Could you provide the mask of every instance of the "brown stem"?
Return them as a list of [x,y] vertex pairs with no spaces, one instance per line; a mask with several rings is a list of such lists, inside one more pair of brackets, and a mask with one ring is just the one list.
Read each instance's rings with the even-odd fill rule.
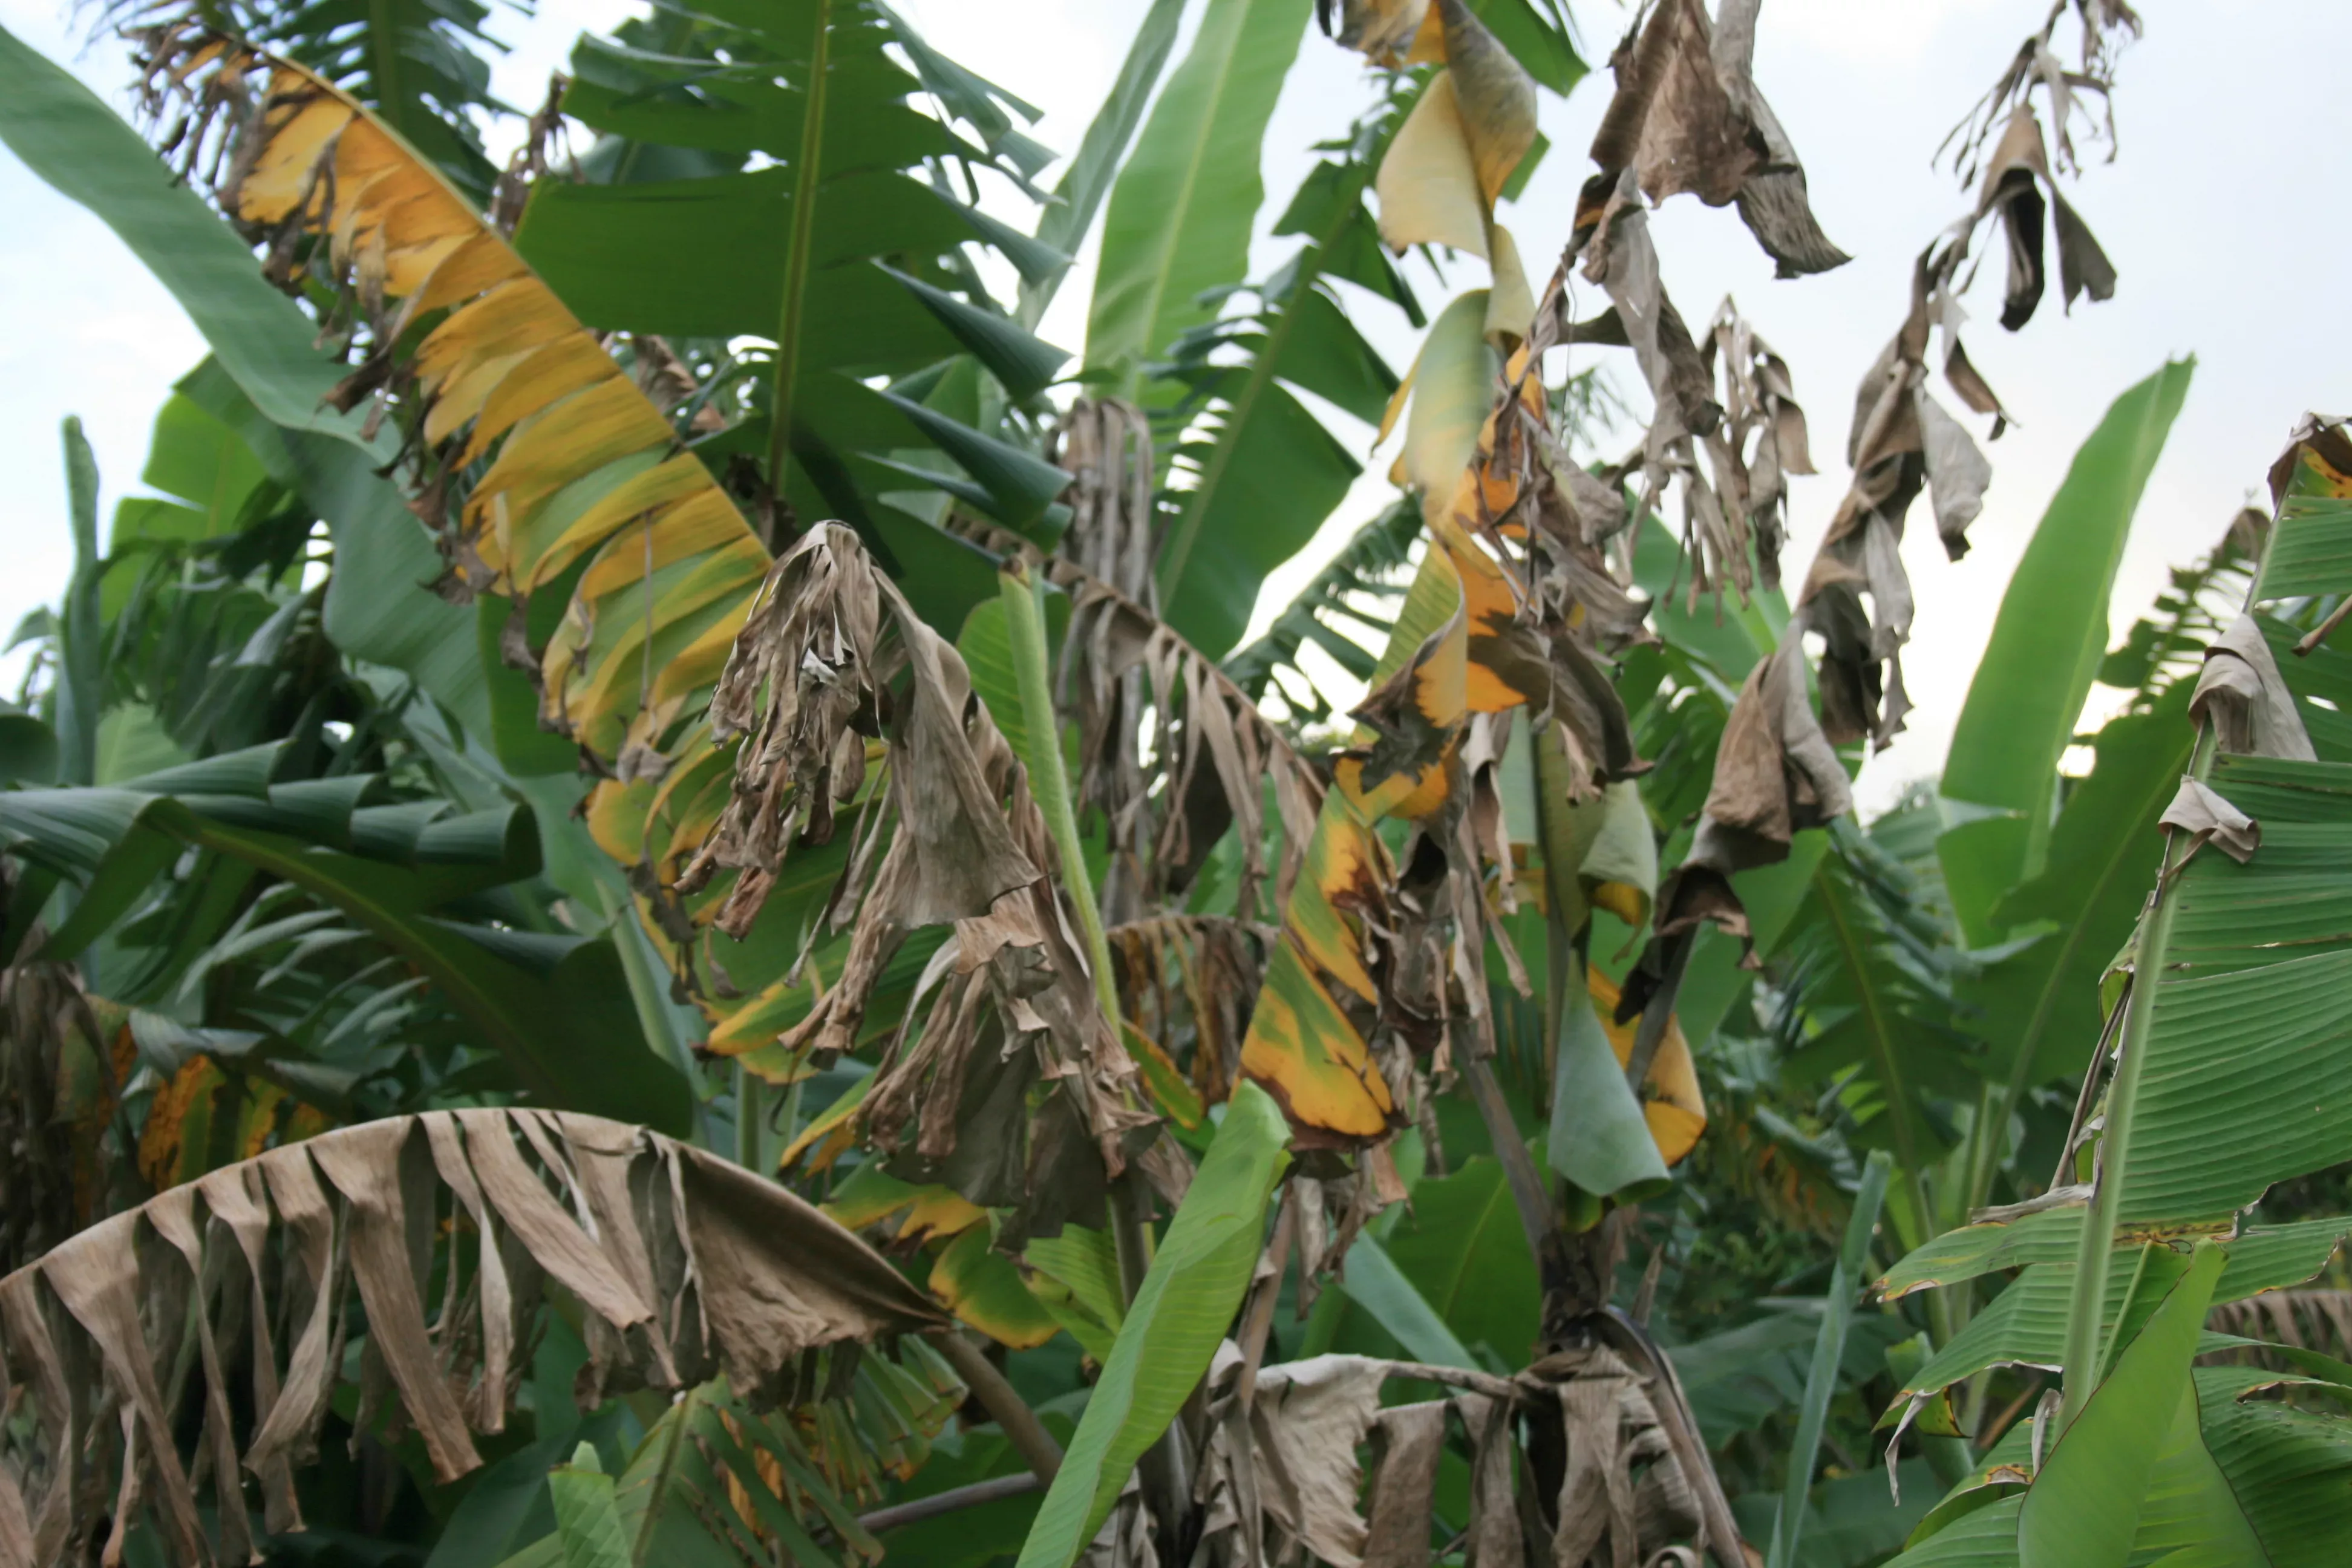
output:
[[959,1330],[950,1328],[935,1334],[933,1342],[1029,1466],[1041,1484],[1050,1484],[1063,1461],[1063,1453],[1034,1413],[998,1370]]
[[1023,1473],[975,1482],[860,1515],[858,1524],[868,1535],[917,1523],[965,1509],[1039,1490],[1045,1484],[1034,1473]]
[[1243,1321],[1240,1343],[1244,1359],[1235,1387],[1237,1407],[1247,1411],[1253,1400],[1255,1384],[1297,1222],[1297,1205],[1299,1200],[1295,1190],[1286,1194],[1267,1248],[1274,1260],[1274,1274],[1261,1281],[1251,1299]]
[[1696,942],[1696,932],[1685,932],[1675,940],[1665,960],[1662,983],[1645,1005],[1625,1069],[1627,1080],[1639,1100],[1644,1081],[1663,1042],[1680,985]]

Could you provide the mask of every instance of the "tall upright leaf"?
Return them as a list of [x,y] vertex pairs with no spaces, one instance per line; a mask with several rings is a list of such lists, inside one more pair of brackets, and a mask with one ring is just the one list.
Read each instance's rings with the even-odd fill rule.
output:
[[1154,1257],[1020,1555],[1020,1568],[1068,1568],[1093,1540],[1141,1454],[1156,1442],[1204,1374],[1252,1277],[1262,1247],[1265,1205],[1286,1162],[1287,1124],[1271,1097],[1244,1082],[1229,1102],[1218,1134]]
[[1200,299],[1204,292],[1240,281],[1246,273],[1249,242],[1264,193],[1260,164],[1264,134],[1309,17],[1309,0],[1209,0],[1192,50],[1170,79],[1110,195],[1088,325],[1086,363],[1131,394],[1139,384],[1142,363],[1170,347],[1180,332],[1213,318],[1215,309]]
[[100,563],[97,524],[99,479],[94,455],[78,417],[68,416],[62,431],[74,562],[61,623],[61,666],[57,689],[57,718],[60,783],[87,784],[96,781],[98,733],[104,682],[100,595]]
[[[1104,101],[1085,132],[1037,226],[1037,241],[1072,258],[1092,227],[1171,51],[1188,0],[1153,0]],[[1042,318],[1071,265],[1066,259],[1022,288],[1015,317],[1033,329]]]
[[1981,945],[1992,939],[1991,904],[2008,886],[2039,874],[2046,859],[2053,780],[2106,647],[2109,601],[2133,514],[2188,389],[2194,361],[2171,362],[2118,398],[2077,456],[2016,569],[1955,731],[1941,787],[1945,796],[2014,815],[1967,825],[1948,837],[1941,850],[1957,914],[1972,942]]

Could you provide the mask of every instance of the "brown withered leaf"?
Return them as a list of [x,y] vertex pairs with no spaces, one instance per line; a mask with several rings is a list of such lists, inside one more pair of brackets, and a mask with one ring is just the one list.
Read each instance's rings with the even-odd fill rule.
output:
[[[1709,1535],[1702,1519],[1730,1538],[1713,1544],[1719,1561],[1740,1561],[1738,1535],[1711,1469],[1694,1482],[1685,1465],[1706,1465],[1678,1387],[1649,1357],[1616,1348],[1614,1333],[1586,1333],[1579,1345],[1549,1355],[1516,1378],[1349,1355],[1325,1355],[1244,1373],[1246,1352],[1229,1342],[1210,1372],[1209,1434],[1194,1497],[1202,1519],[1199,1563],[1240,1568],[1307,1559],[1343,1568],[1425,1568],[1432,1561],[1437,1461],[1455,1424],[1470,1452],[1469,1515],[1461,1545],[1473,1566],[1521,1568],[1528,1536],[1550,1537],[1541,1560],[1569,1568],[1676,1560]],[[1445,1398],[1381,1409],[1378,1392],[1388,1378],[1413,1378],[1451,1386]],[[1374,1468],[1367,1488],[1357,1450],[1370,1439]]]
[[1712,206],[1732,204],[1784,278],[1829,270],[1851,259],[1823,236],[1810,208],[1802,168],[1788,138],[1757,88],[1751,74],[1757,0],[1725,0],[1719,18],[1711,21],[1703,0],[1662,0],[1637,33],[1630,34],[1611,58],[1618,87],[1592,142],[1591,155],[1600,171],[1585,185],[1577,222],[1580,240],[1628,172],[1654,202],[1687,191]]
[[[174,1562],[244,1561],[254,1541],[245,1472],[256,1477],[271,1532],[301,1528],[287,1476],[312,1454],[352,1335],[366,1333],[358,1425],[413,1425],[445,1483],[482,1463],[473,1436],[498,1434],[519,1390],[533,1322],[551,1280],[578,1304],[592,1358],[576,1392],[592,1404],[609,1388],[674,1388],[724,1373],[736,1390],[766,1404],[793,1396],[807,1352],[942,1326],[940,1314],[881,1257],[789,1191],[707,1152],[640,1128],[572,1114],[479,1109],[399,1117],[328,1132],[206,1174],[80,1233],[0,1282],[9,1401],[37,1414],[40,1438],[21,1468],[0,1471],[0,1512],[24,1520],[34,1562],[76,1561],[110,1512],[113,1494],[152,1512]],[[446,1221],[447,1295],[428,1320],[425,1293]],[[194,1498],[210,1482],[216,1545]]]
[[2051,171],[2041,121],[2021,100],[2011,116],[1985,166],[1976,216],[1999,215],[2007,246],[2010,270],[2000,322],[2008,331],[2019,331],[2032,316],[2045,289],[2045,218],[2054,215],[2053,227],[2063,303],[2068,307],[2084,293],[2095,302],[2112,298],[2116,279],[2116,270],[2086,226],[2059,190]]
[[1276,929],[1216,916],[1165,915],[1110,927],[1105,933],[1112,948],[1124,1021],[1181,1071],[1205,1105],[1223,1102],[1236,1079],[1240,1053],[1267,957],[1279,935]]
[[[1286,905],[1325,789],[1320,773],[1229,676],[1140,603],[1069,559],[1039,556],[1018,534],[961,519],[958,530],[997,555],[1025,560],[1069,595],[1073,607],[1058,677],[1080,730],[1078,799],[1102,812],[1116,848],[1103,901],[1107,920],[1120,924],[1184,891],[1229,827],[1234,827],[1244,858],[1233,905],[1240,919],[1260,912],[1267,888],[1265,784],[1274,784],[1276,857],[1271,878],[1275,910]],[[1147,748],[1166,775],[1147,774],[1142,761]]]
[[1073,511],[1069,526],[1055,551],[1058,557],[1156,614],[1154,462],[1149,419],[1138,406],[1121,400],[1085,398],[1073,405],[1054,434],[1050,456],[1074,479],[1062,496]]
[[2175,797],[2159,818],[2160,825],[2179,829],[2191,835],[2190,855],[2209,841],[2240,864],[2247,863],[2260,846],[2260,825],[2208,785],[2193,777],[2184,777]]
[[2241,616],[2206,652],[2203,666],[2189,705],[2192,721],[2213,725],[2219,748],[2223,752],[2309,761],[2316,756],[2289,688],[2285,684],[2257,618],[2250,613]]
[[1789,476],[1814,474],[1805,414],[1795,399],[1787,363],[1759,337],[1727,297],[1716,316],[1701,357],[1711,368],[1719,355],[1722,421],[1703,441],[1726,521],[1737,519],[1753,545],[1759,579],[1768,589],[1780,586],[1780,551],[1784,539]]
[[1813,711],[1806,689],[1801,641],[1792,636],[1750,672],[1727,719],[1691,858],[1727,874],[1783,858],[1795,831],[1821,826],[1852,809],[1846,773]]
[[[976,695],[961,654],[923,623],[845,526],[826,522],[811,531],[775,566],[728,660],[712,709],[715,735],[748,734],[736,757],[734,790],[717,826],[678,882],[689,893],[728,867],[739,877],[717,920],[731,934],[750,928],[792,843],[805,840],[826,799],[842,799],[845,757],[863,758],[866,726],[887,729],[886,810],[871,812],[821,927],[852,929],[843,969],[805,1016],[777,1039],[784,1050],[828,1059],[855,1047],[885,966],[917,928],[953,925],[877,1070],[858,1119],[889,1150],[918,1110],[975,1110],[996,1100],[966,1095],[982,1054],[1020,1058],[1060,1090],[1036,1108],[1040,1120],[1073,1112],[1112,1174],[1124,1168],[1129,1135],[1152,1122],[1133,1094],[1135,1065],[1101,1016],[1088,967],[1054,879],[1052,840],[1017,757]],[[968,1130],[983,1139],[972,1201],[1009,1201],[983,1174],[1034,1163],[1035,1132],[1024,1116],[921,1119],[921,1159],[952,1162]]]
[[[0,1268],[13,1269],[33,1259],[101,1214],[117,1177],[130,1174],[108,1131],[119,1087],[105,1048],[106,1040],[78,974],[71,967],[38,958],[37,933],[26,944],[37,953],[0,969]],[[0,908],[9,889],[9,868],[0,865]]]

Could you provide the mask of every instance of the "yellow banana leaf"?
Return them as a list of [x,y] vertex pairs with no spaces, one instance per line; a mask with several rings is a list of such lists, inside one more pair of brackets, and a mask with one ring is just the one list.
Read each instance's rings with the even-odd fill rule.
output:
[[1494,280],[1483,325],[1487,337],[1500,346],[1526,337],[1535,305],[1514,239],[1494,218],[1495,202],[1534,143],[1537,133],[1536,86],[1527,72],[1462,0],[1421,0],[1420,4],[1373,3],[1349,5],[1340,41],[1383,63],[1395,63],[1402,38],[1413,38],[1403,63],[1443,62],[1400,129],[1375,176],[1381,238],[1399,252],[1415,244],[1442,244],[1487,259]]
[[[1676,1020],[1669,1018],[1663,1040],[1644,1079],[1643,1098],[1645,1121],[1663,1159],[1670,1167],[1687,1156],[1706,1129],[1707,1118],[1692,1053]],[[1639,1020],[1619,1025],[1613,1019],[1621,994],[1620,988],[1598,969],[1590,969],[1589,990],[1620,1066],[1630,1063]]]
[[[740,512],[618,363],[440,174],[354,100],[300,66],[210,42],[186,57],[221,89],[240,78],[261,106],[237,149],[246,173],[222,192],[235,216],[277,235],[283,256],[296,236],[327,239],[302,265],[316,281],[352,296],[374,332],[375,357],[351,387],[392,386],[415,419],[417,510],[441,535],[457,590],[528,596],[588,557],[590,563],[541,663],[545,719],[608,760],[633,752],[631,773],[657,773],[695,696],[711,685],[767,564],[767,554]],[[452,477],[488,462],[458,506],[447,491]]]

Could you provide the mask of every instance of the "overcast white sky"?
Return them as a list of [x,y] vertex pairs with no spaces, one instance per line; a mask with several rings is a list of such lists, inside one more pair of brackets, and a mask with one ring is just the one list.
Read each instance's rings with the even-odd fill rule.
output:
[[[2298,413],[2351,405],[2334,336],[2336,268],[2352,246],[2352,224],[2330,175],[2345,131],[2339,66],[2352,16],[2339,0],[2143,0],[2150,34],[2125,56],[2117,100],[2121,157],[2087,174],[2072,198],[2119,268],[2116,300],[2061,315],[2055,291],[2021,335],[1998,328],[1998,261],[1980,283],[1969,352],[2020,422],[1990,453],[1997,474],[1966,562],[1948,564],[1923,514],[1906,554],[1920,605],[1906,671],[1917,707],[1908,733],[1864,771],[1864,804],[1885,804],[1907,779],[1935,773],[2009,574],[2074,448],[2113,396],[2172,355],[2196,353],[2199,374],[2139,516],[2115,605],[2119,630],[2161,586],[2165,568],[2206,549],[2261,477]],[[1846,482],[1841,458],[1853,385],[1900,320],[1912,258],[1966,200],[1927,160],[1948,129],[1989,83],[2049,0],[1769,0],[1759,28],[1758,78],[1805,160],[1822,226],[1857,260],[1826,277],[1780,283],[1735,216],[1678,197],[1654,220],[1668,289],[1696,326],[1727,291],[1790,363],[1825,473],[1797,484],[1790,568],[1800,569]],[[81,415],[98,448],[107,505],[135,485],[154,410],[203,346],[172,300],[97,221],[0,153],[0,631],[61,589],[68,560],[57,428],[66,413]],[[897,0],[942,51],[1040,105],[1039,141],[1071,151],[1113,74],[1146,0]],[[1309,163],[1307,145],[1344,127],[1366,100],[1359,61],[1309,32],[1268,140],[1266,226]],[[1538,285],[1564,241],[1591,133],[1608,96],[1605,70],[1541,112],[1553,150],[1508,217]],[[509,100],[534,106],[575,33],[628,14],[621,0],[543,0],[535,18],[501,10],[492,27],[516,47],[498,78]],[[58,0],[0,0],[0,25],[75,68],[118,105],[126,74],[113,47],[82,49]],[[1589,58],[1603,58],[1631,11],[1608,0],[1577,0]],[[1068,282],[1043,333],[1066,348],[1080,347],[1089,271]],[[1402,317],[1377,304],[1361,312],[1367,331],[1401,370],[1414,348]],[[1329,531],[1340,536],[1379,504],[1371,477]],[[1312,552],[1268,586],[1269,607],[1318,565]],[[1261,240],[1260,270],[1296,242]],[[1371,432],[1340,420],[1359,451]],[[12,691],[20,660],[0,667]],[[1638,393],[1629,361],[1618,384]]]

